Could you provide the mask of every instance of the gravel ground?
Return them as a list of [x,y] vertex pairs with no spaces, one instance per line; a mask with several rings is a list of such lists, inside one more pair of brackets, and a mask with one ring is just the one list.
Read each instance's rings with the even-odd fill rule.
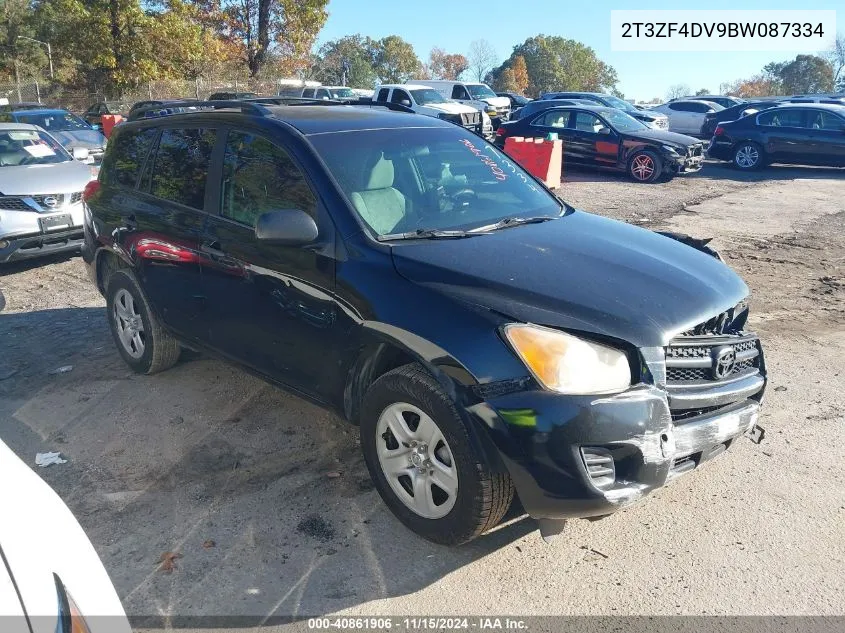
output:
[[[540,540],[534,522],[515,513],[502,527],[466,546],[448,550],[417,538],[392,518],[373,489],[359,453],[357,430],[326,412],[219,361],[192,356],[164,374],[148,377],[133,375],[120,360],[107,329],[102,300],[88,280],[79,257],[58,258],[1,269],[0,286],[8,303],[0,319],[0,434],[28,464],[40,450],[62,450],[69,463],[39,471],[76,513],[103,559],[130,615],[182,616],[191,615],[301,616],[319,614],[706,614],[845,614],[845,465],[835,444],[845,424],[845,378],[841,359],[845,350],[845,171],[778,167],[750,177],[710,164],[700,174],[650,186],[586,172],[567,172],[561,196],[584,209],[635,223],[708,237],[752,288],[752,326],[763,338],[772,380],[761,419],[768,438],[759,446],[743,440],[713,463],[602,522],[573,521],[551,546]],[[181,552],[172,574],[157,570],[162,553]],[[49,372],[70,364],[74,369],[58,375]]]

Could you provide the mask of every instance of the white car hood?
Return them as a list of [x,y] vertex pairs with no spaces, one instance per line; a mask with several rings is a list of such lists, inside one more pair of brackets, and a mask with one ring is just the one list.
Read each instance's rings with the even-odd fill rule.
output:
[[[122,605],[103,565],[81,526],[59,496],[0,440],[0,481],[15,484],[0,486],[0,506],[5,510],[0,526],[0,545],[31,621],[35,633],[56,631],[58,605],[54,574],[58,575],[82,613],[92,633],[132,633]],[[19,614],[19,602],[16,610],[17,595],[10,598],[4,595],[0,599],[0,617],[7,626],[4,616]],[[7,573],[5,568],[0,568],[0,591],[6,592],[10,583],[3,580],[2,575]]]
[[461,103],[453,102],[448,102],[444,103],[429,103],[422,107],[447,113],[456,114],[471,113],[477,111],[477,109]]
[[97,178],[92,172],[90,166],[76,160],[70,160],[60,163],[37,165],[7,166],[0,167],[0,195],[13,196],[81,192],[89,181]]
[[493,106],[500,107],[505,107],[509,108],[511,104],[509,99],[506,97],[490,97],[483,100]]

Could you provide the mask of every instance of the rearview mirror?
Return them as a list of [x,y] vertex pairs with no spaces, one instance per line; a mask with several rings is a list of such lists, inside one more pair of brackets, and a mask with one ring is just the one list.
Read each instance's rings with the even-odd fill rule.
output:
[[285,209],[274,211],[266,212],[259,216],[255,228],[255,232],[257,239],[281,245],[292,246],[302,245],[310,243],[318,238],[318,228],[313,218],[304,211],[297,209]]
[[87,161],[89,158],[89,149],[82,147],[75,147],[72,149],[73,159],[80,161]]
[[611,134],[611,130],[607,127],[601,127],[598,131],[599,134],[607,135]]

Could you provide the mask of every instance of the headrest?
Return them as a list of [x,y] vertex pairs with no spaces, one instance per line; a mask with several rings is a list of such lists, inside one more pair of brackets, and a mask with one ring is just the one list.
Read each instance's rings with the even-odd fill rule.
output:
[[371,169],[366,186],[366,190],[373,190],[391,188],[394,182],[394,170],[393,161],[385,159],[382,154]]

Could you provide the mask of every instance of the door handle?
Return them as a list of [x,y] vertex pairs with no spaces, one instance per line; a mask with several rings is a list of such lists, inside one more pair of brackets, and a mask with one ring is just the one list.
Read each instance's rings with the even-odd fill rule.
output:
[[228,257],[226,253],[220,249],[220,245],[218,241],[212,241],[210,242],[206,241],[201,244],[200,249],[202,252],[212,256],[224,258],[224,257]]

